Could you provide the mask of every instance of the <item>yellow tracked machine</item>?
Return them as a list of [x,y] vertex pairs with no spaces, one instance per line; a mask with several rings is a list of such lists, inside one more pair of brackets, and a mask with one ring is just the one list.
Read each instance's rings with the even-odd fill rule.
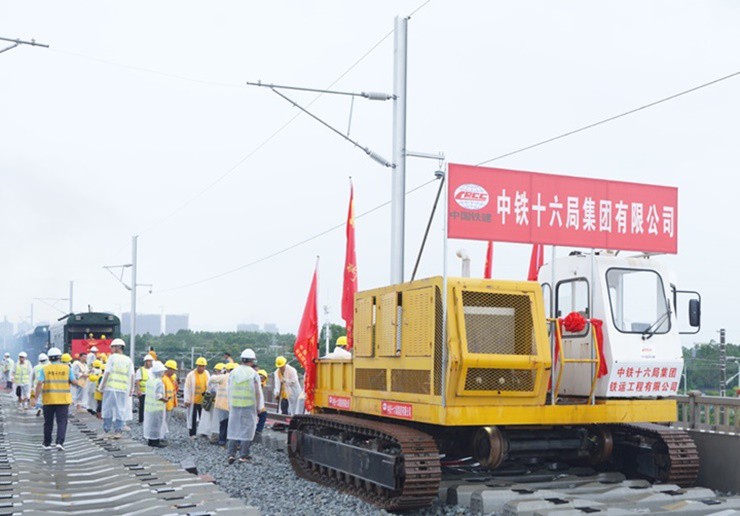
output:
[[[465,458],[488,470],[541,463],[584,464],[663,482],[691,485],[699,469],[696,448],[687,434],[664,424],[676,420],[675,394],[683,365],[676,317],[677,291],[660,264],[648,256],[625,258],[607,253],[593,256],[576,253],[541,268],[539,282],[525,282],[436,277],[358,293],[355,298],[354,347],[351,360],[319,359],[314,414],[293,417],[289,432],[289,453],[293,468],[301,476],[354,494],[391,511],[429,506],[438,494],[442,462]],[[588,324],[573,334],[546,318],[548,312],[560,318],[577,312]],[[689,302],[691,325],[699,325],[699,300]]]

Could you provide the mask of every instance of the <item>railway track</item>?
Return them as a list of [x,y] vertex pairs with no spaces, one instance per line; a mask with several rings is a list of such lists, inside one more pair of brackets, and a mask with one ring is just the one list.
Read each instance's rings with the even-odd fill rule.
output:
[[211,514],[258,515],[259,511],[226,494],[213,484],[187,472],[154,453],[148,447],[125,438],[113,441],[97,436],[98,421],[87,414],[78,414],[70,418],[64,452],[56,450],[47,451],[42,449],[43,419],[35,417],[35,411],[18,412],[10,395],[1,395],[0,400],[0,514],[135,514],[146,515]]

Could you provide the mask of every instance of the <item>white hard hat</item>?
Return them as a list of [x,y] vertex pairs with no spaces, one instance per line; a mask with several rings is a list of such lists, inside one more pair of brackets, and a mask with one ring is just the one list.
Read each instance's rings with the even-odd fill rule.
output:
[[47,361],[48,360],[48,356],[44,353],[40,353],[38,357],[38,361],[41,362]]
[[147,354],[144,358],[143,361],[145,362],[150,361],[154,361],[154,359],[151,355]]
[[155,361],[152,367],[152,373],[162,373],[165,371],[165,367],[162,363],[161,361]]
[[254,351],[250,348],[246,348],[241,354],[241,359],[252,359],[252,360],[256,359],[256,355]]
[[98,352],[98,348],[96,346],[92,346],[90,349],[91,352]]
[[25,358],[27,357],[27,353],[25,351],[21,351],[18,356],[20,357],[18,358]]
[[4,355],[6,357],[10,357],[10,353],[9,352],[5,352]]
[[117,338],[113,340],[110,345],[112,347],[116,346],[125,347],[125,345],[126,345],[124,340],[119,338]]
[[50,359],[56,357],[61,357],[62,353],[61,350],[55,347],[51,347],[47,352],[47,354]]

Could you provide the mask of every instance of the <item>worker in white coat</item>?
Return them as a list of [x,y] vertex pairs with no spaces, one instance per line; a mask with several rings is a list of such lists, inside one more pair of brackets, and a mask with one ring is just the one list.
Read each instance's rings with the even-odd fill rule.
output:
[[325,358],[333,359],[348,360],[352,359],[352,353],[347,350],[347,336],[341,336],[337,339],[334,350],[331,353],[327,354]]
[[228,386],[229,416],[227,429],[228,447],[228,463],[232,464],[236,459],[237,451],[239,451],[239,462],[248,462],[251,458],[249,452],[256,430],[259,412],[264,409],[264,401],[261,390],[259,376],[253,367],[256,360],[256,355],[252,349],[247,348],[241,354],[241,364],[229,374]]
[[149,447],[163,447],[166,445],[160,441],[167,436],[166,409],[167,399],[164,386],[162,379],[165,369],[164,365],[159,361],[155,361],[149,370],[149,374],[146,383],[143,412],[144,410],[144,415],[142,431],[143,438],[147,439]]
[[197,435],[202,435],[208,438],[213,443],[217,442],[217,436],[219,432],[219,420],[216,412],[215,401],[217,394],[218,384],[218,378],[224,377],[225,367],[224,363],[217,363],[214,367],[213,374],[210,375],[207,383],[206,392],[203,399],[203,408],[197,430]]
[[11,378],[15,367],[15,361],[11,357],[9,352],[5,352],[3,360],[3,370],[2,368],[3,375],[3,379],[5,382],[5,388],[11,391],[12,387],[12,382]]
[[128,411],[130,407],[130,400],[133,395],[134,368],[130,358],[123,354],[125,343],[122,339],[116,338],[111,343],[111,355],[108,359],[102,379],[98,388],[103,394],[102,410],[103,426],[103,432],[106,436],[113,430],[112,438],[116,439],[121,437],[125,421],[129,418]]
[[279,411],[284,414],[295,415],[299,398],[302,392],[302,387],[299,381],[297,370],[287,363],[287,359],[282,356],[278,356],[275,363],[276,369],[274,376],[274,389],[273,393],[278,403]]
[[88,366],[88,370],[94,369],[93,368],[93,364],[94,362],[97,358],[98,349],[96,346],[92,346],[87,354],[86,359],[86,365]]
[[73,403],[76,407],[77,411],[85,411],[87,408],[87,381],[89,374],[86,357],[87,353],[83,351],[79,354],[79,358],[73,362],[72,367],[74,373],[77,380],[78,385],[72,387],[72,395]]
[[27,352],[21,351],[18,356],[18,361],[12,373],[13,389],[17,396],[18,406],[21,410],[25,410],[28,406],[28,402],[30,398],[31,384],[33,369],[27,358]]

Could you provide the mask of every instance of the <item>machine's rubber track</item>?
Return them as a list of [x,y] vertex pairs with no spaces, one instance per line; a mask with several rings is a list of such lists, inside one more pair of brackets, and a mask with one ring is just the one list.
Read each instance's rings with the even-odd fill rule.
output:
[[[676,484],[682,487],[690,487],[694,485],[699,471],[699,455],[695,444],[688,433],[679,429],[651,423],[615,425],[612,427],[616,437],[615,449],[616,453],[627,454],[635,454],[634,456],[624,456],[620,459],[623,464],[632,466],[635,471],[622,471],[626,474],[651,477],[650,480],[666,483]],[[652,454],[652,464],[646,469],[644,457],[642,463],[636,459],[636,451],[638,450]]]
[[[437,497],[441,474],[438,448],[431,436],[418,430],[400,425],[378,422],[341,415],[320,415],[296,415],[291,421],[288,445],[290,459],[294,470],[300,477],[329,486],[359,497],[380,508],[390,511],[402,511],[430,506]],[[292,445],[295,441],[297,432],[313,431],[318,430],[334,432],[346,436],[393,443],[397,446],[401,465],[396,474],[398,489],[392,490],[382,487],[346,473],[312,463],[301,456],[299,450],[294,450]]]

